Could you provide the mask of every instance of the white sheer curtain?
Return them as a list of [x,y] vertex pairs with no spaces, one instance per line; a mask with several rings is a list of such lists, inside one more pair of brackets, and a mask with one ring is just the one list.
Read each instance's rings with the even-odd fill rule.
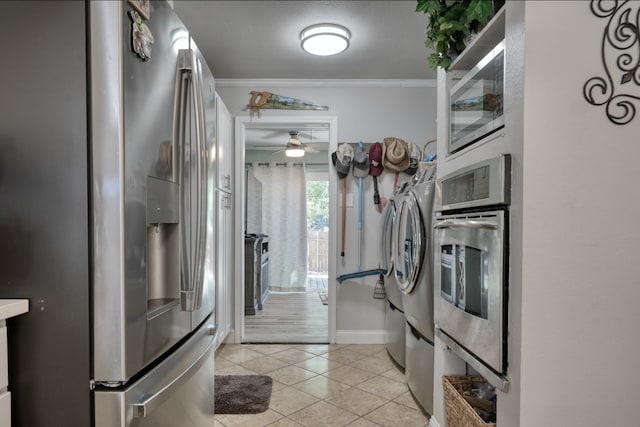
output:
[[305,167],[302,163],[286,163],[252,164],[250,170],[255,178],[262,184],[262,233],[269,235],[269,290],[274,291],[290,292],[307,291],[307,219]]

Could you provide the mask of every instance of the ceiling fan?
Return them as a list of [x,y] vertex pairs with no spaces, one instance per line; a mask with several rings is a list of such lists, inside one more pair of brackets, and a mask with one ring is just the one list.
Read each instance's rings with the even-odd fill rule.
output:
[[299,139],[299,131],[290,131],[289,133],[290,137],[284,150],[286,157],[303,157],[305,153],[305,147]]
[[[313,142],[313,131],[311,131],[311,141],[308,143],[303,143],[300,139],[300,131],[288,131],[289,137],[285,147],[284,148],[280,145],[278,150],[272,154],[275,154],[284,152],[287,157],[303,157],[306,152],[313,153],[321,152],[312,146],[316,145],[320,147],[327,147],[327,142]],[[263,149],[269,149],[270,147],[266,146],[262,146]]]

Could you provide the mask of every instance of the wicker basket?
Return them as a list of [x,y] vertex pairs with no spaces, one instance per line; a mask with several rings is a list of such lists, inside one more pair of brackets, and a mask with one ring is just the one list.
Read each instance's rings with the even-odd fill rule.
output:
[[443,383],[445,406],[448,427],[496,427],[496,423],[490,423],[484,422],[462,395],[463,392],[471,388],[472,382],[477,381],[485,381],[483,377],[477,376],[443,376]]

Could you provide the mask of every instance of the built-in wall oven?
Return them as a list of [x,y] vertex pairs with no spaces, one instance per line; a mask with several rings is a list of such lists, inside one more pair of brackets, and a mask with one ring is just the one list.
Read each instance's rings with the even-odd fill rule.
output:
[[499,387],[504,388],[501,377],[507,370],[508,229],[510,194],[510,156],[505,154],[467,167],[439,179],[436,184],[442,198],[434,226],[435,250],[435,321],[440,335],[456,349],[469,364],[481,373],[500,379]]

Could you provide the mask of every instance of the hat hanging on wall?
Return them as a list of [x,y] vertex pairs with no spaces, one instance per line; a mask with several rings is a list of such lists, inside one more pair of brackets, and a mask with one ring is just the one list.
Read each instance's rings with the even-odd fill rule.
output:
[[370,163],[369,157],[367,153],[360,147],[358,147],[355,152],[354,156],[353,165],[353,173],[354,177],[363,178],[369,175]]
[[384,137],[383,154],[383,158],[382,163],[385,169],[394,172],[403,172],[410,166],[410,159],[409,150],[406,142],[400,138],[392,137]]
[[354,156],[353,148],[348,143],[344,143],[339,145],[337,150],[332,155],[332,162],[338,174],[339,178],[345,178],[349,173]]
[[410,175],[414,175],[417,171],[421,160],[421,151],[417,144],[413,143],[409,143],[409,161],[410,159],[409,165],[405,172]]
[[379,213],[381,213],[387,201],[385,198],[380,199],[378,188],[378,184],[377,177],[382,174],[383,169],[382,160],[382,153],[383,149],[381,144],[378,142],[376,142],[371,145],[369,151],[370,169],[369,174],[373,177],[374,189],[374,193],[373,197],[375,206]]
[[381,143],[376,142],[371,145],[369,150],[370,170],[369,174],[375,177],[381,175],[383,168],[382,162],[383,154],[383,148]]

